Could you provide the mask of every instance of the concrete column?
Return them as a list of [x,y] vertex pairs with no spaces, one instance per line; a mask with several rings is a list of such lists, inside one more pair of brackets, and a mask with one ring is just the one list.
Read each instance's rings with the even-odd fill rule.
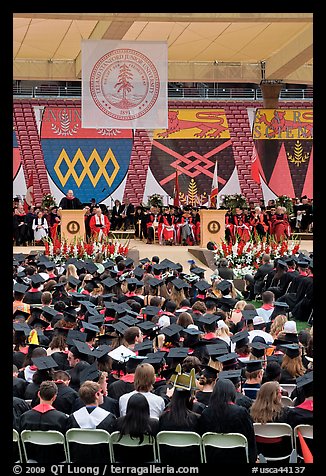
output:
[[261,82],[260,87],[262,92],[263,100],[263,104],[264,108],[276,108],[278,107],[279,97],[280,92],[283,86],[281,83],[269,82]]

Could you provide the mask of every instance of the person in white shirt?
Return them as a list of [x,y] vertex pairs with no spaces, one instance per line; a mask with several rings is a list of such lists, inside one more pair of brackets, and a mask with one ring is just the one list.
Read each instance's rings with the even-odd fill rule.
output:
[[48,223],[42,211],[40,209],[37,214],[36,218],[34,218],[32,223],[32,227],[34,234],[34,240],[37,241],[42,241],[48,234]]
[[138,392],[142,393],[146,398],[148,402],[149,406],[150,414],[150,418],[154,418],[158,419],[165,408],[165,403],[162,397],[158,396],[151,392],[153,385],[155,381],[155,371],[154,367],[150,364],[142,363],[137,366],[135,373],[134,382],[135,391],[130,392],[123,395],[119,398],[119,406],[120,416],[126,415],[127,404],[130,397]]
[[273,292],[269,291],[265,291],[262,295],[262,301],[263,303],[261,307],[256,309],[257,315],[263,317],[265,321],[266,322],[270,321],[270,318],[274,310],[274,306],[275,296]]
[[263,317],[259,316],[255,316],[253,319],[253,325],[254,329],[250,331],[249,332],[249,342],[250,344],[255,336],[260,336],[264,339],[266,344],[272,344],[274,340],[274,338],[268,333],[264,330],[266,327],[266,323]]

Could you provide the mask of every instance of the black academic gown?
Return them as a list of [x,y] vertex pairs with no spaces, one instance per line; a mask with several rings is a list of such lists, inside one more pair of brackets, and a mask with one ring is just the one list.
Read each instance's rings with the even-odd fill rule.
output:
[[55,352],[51,354],[51,356],[55,361],[58,365],[59,366],[55,369],[58,370],[69,370],[70,367],[67,358],[67,353],[63,352]]
[[[253,423],[249,413],[246,409],[235,404],[228,404],[223,416],[217,417],[213,407],[209,406],[203,411],[199,421],[199,434],[204,434],[205,432],[228,433],[241,433],[247,438],[248,444],[248,448],[249,462],[252,464],[256,462],[257,456],[256,442]],[[221,453],[220,456],[220,462],[224,464],[227,463],[234,464],[234,455],[231,459]]]
[[31,408],[31,407],[24,399],[13,396],[13,428],[19,431],[19,421],[22,414],[32,409]]
[[24,379],[16,377],[13,377],[13,397],[24,399],[25,391],[28,384],[28,382]]
[[295,407],[291,407],[288,416],[287,423],[293,428],[298,425],[302,424],[313,425],[313,408],[311,404],[312,402],[306,399],[303,403]]
[[79,394],[75,390],[61,382],[56,382],[58,389],[58,393],[56,398],[53,403],[53,407],[57,410],[69,415],[74,412],[74,402],[79,398]]
[[80,374],[84,369],[90,365],[88,362],[84,361],[80,361],[75,367],[69,369],[68,372],[70,375],[71,379],[69,385],[73,389],[78,392],[78,391],[80,387]]
[[127,393],[134,391],[134,374],[126,374],[123,379],[118,380],[108,385],[108,389],[107,392],[109,397],[118,401],[121,396]]
[[42,303],[41,299],[42,295],[42,292],[40,291],[30,292],[32,291],[27,291],[25,295],[24,294],[23,302],[27,304],[40,304]]
[[76,197],[75,197],[72,199],[68,199],[67,197],[63,197],[60,202],[59,205],[63,210],[68,209],[66,210],[81,209],[83,208],[82,204],[78,198]]

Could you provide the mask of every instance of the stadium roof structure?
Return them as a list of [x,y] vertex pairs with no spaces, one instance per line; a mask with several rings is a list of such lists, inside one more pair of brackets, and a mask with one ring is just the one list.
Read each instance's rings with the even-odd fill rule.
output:
[[81,40],[113,39],[135,41],[168,41],[168,76],[170,82],[238,82],[259,84],[262,80],[271,81],[280,81],[290,84],[313,85],[313,13],[13,13],[13,79],[22,80],[77,81],[81,79]]

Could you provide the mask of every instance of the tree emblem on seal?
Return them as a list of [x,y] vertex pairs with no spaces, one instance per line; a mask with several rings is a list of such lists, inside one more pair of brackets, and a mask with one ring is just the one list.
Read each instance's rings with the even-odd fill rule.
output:
[[74,234],[78,233],[80,229],[80,226],[78,222],[76,221],[69,221],[67,225],[67,231],[68,229],[69,233]]
[[215,220],[213,220],[208,223],[207,228],[210,233],[215,234],[219,232],[221,227],[219,223]]

